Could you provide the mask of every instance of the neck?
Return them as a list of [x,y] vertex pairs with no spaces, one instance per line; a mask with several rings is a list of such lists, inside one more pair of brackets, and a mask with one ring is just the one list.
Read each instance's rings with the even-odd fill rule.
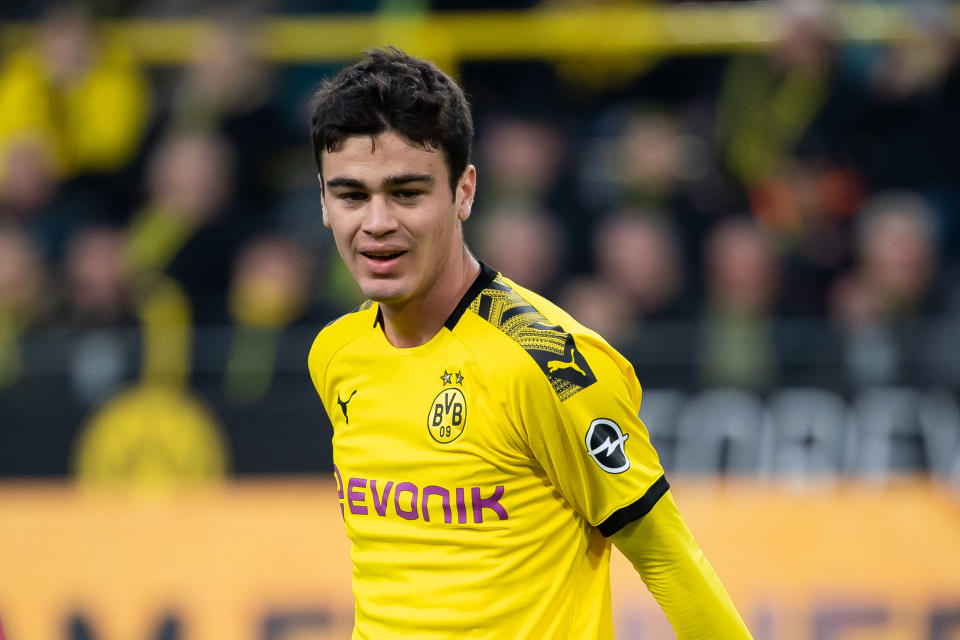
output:
[[384,303],[379,305],[383,321],[383,331],[388,341],[394,346],[400,348],[409,348],[419,346],[426,343],[438,333],[480,272],[479,263],[464,245],[462,251],[441,272],[440,278],[430,286],[426,294],[399,305]]

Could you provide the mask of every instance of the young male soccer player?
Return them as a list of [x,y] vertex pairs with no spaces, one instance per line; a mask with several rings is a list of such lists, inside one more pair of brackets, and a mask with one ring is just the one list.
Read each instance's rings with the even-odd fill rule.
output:
[[645,428],[637,416],[642,391],[629,363],[602,339],[549,301],[511,282],[474,258],[463,242],[462,225],[469,217],[476,189],[476,170],[468,164],[472,135],[470,111],[460,87],[431,64],[392,50],[374,50],[319,89],[312,118],[312,139],[322,187],[323,221],[332,231],[340,255],[369,301],[321,330],[309,355],[309,371],[332,422],[335,474],[354,567],[355,638],[515,638],[580,640],[613,637],[608,560],[612,541],[631,560],[666,613],[679,638],[749,638],[749,632],[679,514]]

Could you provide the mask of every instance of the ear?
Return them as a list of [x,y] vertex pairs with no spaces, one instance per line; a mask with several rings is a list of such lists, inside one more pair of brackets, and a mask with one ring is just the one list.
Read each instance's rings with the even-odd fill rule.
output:
[[330,223],[325,200],[326,200],[326,194],[325,187],[322,176],[319,172],[317,175],[319,181],[321,185],[321,201],[322,217],[322,221],[325,227],[330,228]]
[[458,218],[461,222],[465,221],[470,217],[476,190],[476,170],[474,165],[468,165],[458,183],[456,197]]

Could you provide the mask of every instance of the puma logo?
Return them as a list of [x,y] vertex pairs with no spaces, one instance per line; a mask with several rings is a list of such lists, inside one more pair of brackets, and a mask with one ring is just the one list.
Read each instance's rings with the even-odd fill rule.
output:
[[554,373],[561,369],[572,369],[586,378],[585,372],[575,363],[575,347],[571,351],[571,359],[568,363],[560,360],[552,360],[547,362],[547,366],[549,373]]
[[349,423],[349,419],[347,413],[347,406],[357,392],[356,388],[350,395],[346,401],[340,399],[339,391],[337,401],[340,406],[344,416],[347,425]]

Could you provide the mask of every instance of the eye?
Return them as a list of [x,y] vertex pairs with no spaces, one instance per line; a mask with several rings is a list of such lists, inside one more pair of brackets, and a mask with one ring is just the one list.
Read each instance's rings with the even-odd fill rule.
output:
[[404,189],[402,190],[398,190],[393,192],[394,197],[402,201],[411,201],[422,195],[422,191],[411,189]]
[[349,204],[354,203],[360,203],[366,201],[368,196],[363,192],[356,191],[352,192],[343,192],[336,194],[337,198]]

